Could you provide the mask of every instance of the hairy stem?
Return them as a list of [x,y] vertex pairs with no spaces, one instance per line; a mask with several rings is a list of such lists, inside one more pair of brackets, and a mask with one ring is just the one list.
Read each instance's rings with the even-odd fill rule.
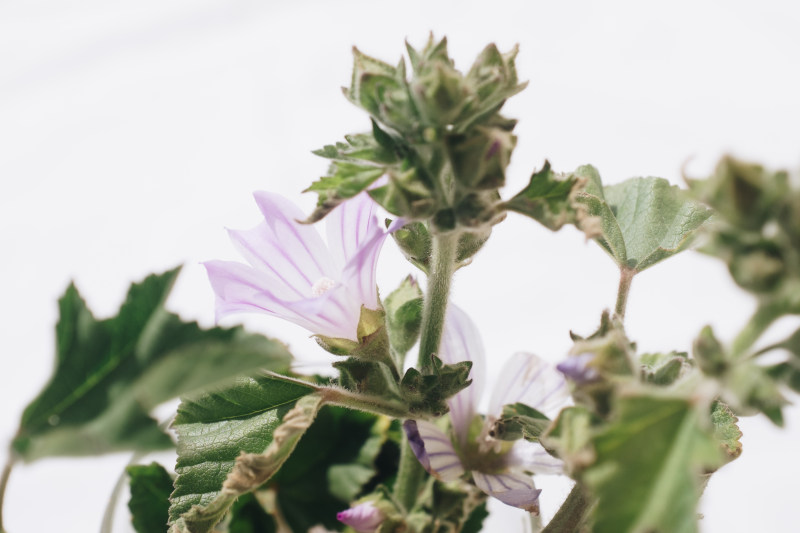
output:
[[437,234],[433,235],[431,266],[424,303],[418,364],[418,369],[424,373],[431,365],[431,355],[438,353],[441,340],[452,277],[455,270],[455,263],[459,233],[454,231],[446,234]]
[[13,450],[9,450],[9,454],[5,465],[4,466],[0,480],[0,533],[6,533],[6,530],[3,524],[3,515],[4,497],[12,469],[17,459],[15,452]]
[[774,321],[784,314],[784,307],[774,302],[768,302],[766,303],[761,303],[749,321],[734,340],[731,349],[733,357],[744,357],[753,346]]
[[337,387],[318,387],[317,391],[321,396],[325,404],[334,405],[376,414],[386,415],[395,418],[407,418],[410,414],[406,405],[397,401],[388,400],[383,397],[361,394]]
[[577,482],[554,517],[542,531],[542,533],[576,533],[587,518],[591,505],[589,500],[584,493]]
[[615,309],[615,313],[622,321],[624,318],[632,280],[637,271],[633,269],[622,267],[620,270],[620,278]]

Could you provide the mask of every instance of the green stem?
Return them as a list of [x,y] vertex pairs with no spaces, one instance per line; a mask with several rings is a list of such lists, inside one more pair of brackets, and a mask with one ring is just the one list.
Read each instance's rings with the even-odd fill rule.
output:
[[423,373],[431,367],[431,356],[438,353],[442,335],[451,282],[455,268],[457,247],[460,233],[454,231],[446,234],[435,234],[433,238],[432,247],[431,268],[427,283],[426,295],[424,303],[418,364],[418,369]]
[[348,390],[336,387],[319,387],[316,392],[320,394],[325,404],[334,405],[367,412],[375,414],[381,414],[396,418],[408,418],[410,414],[407,406],[403,403],[396,401],[388,400],[382,397],[356,393]]
[[615,313],[622,321],[624,318],[632,280],[637,272],[636,270],[623,267],[620,270],[620,278],[615,309]]
[[404,431],[401,446],[401,454],[395,486],[394,496],[402,505],[407,512],[410,512],[417,500],[420,489],[424,482],[426,473],[424,469],[417,459],[410,446]]
[[[427,282],[426,296],[424,302],[419,355],[417,368],[425,374],[431,367],[431,355],[438,353],[442,335],[451,282],[455,268],[457,248],[460,232],[433,235],[431,258],[431,267]],[[394,490],[394,495],[408,511],[412,510],[425,479],[425,472],[415,456],[404,435],[397,479]]]
[[591,506],[590,502],[577,482],[554,517],[542,531],[542,533],[573,533],[577,532],[586,519]]
[[0,533],[5,533],[6,530],[3,524],[3,515],[4,497],[12,469],[17,459],[15,452],[13,450],[9,450],[9,454],[7,460],[0,477]]
[[748,323],[734,340],[731,347],[731,353],[734,358],[746,356],[746,354],[775,320],[784,314],[784,307],[773,302],[765,302],[760,304]]

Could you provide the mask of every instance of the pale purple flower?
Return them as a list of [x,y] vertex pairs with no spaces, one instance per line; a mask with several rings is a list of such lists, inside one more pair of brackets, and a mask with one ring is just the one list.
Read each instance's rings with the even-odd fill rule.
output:
[[228,261],[210,261],[205,263],[210,282],[216,295],[216,319],[235,312],[253,311],[283,318],[320,335],[357,341],[357,328],[362,306],[371,309],[379,309],[375,275],[377,257],[387,234],[380,226],[375,215],[375,204],[365,192],[340,205],[327,216],[327,247],[314,226],[298,223],[306,217],[299,208],[281,195],[257,191],[254,196],[265,220],[253,229],[241,231],[229,230],[230,239],[250,265]]
[[600,373],[595,367],[591,366],[591,362],[595,359],[595,355],[591,353],[581,353],[581,354],[570,356],[555,367],[568,378],[577,384],[581,385],[594,382],[600,380]]
[[504,405],[521,402],[551,417],[555,416],[568,400],[568,393],[564,377],[546,362],[533,354],[516,353],[503,368],[490,399],[489,415],[484,419],[480,433],[471,425],[477,414],[476,407],[483,388],[485,375],[483,346],[474,324],[464,312],[452,305],[448,308],[440,356],[443,362],[450,364],[466,360],[474,362],[471,372],[472,384],[449,400],[452,435],[448,435],[432,422],[407,420],[404,427],[413,451],[427,471],[442,481],[454,481],[470,470],[474,482],[481,490],[507,504],[537,513],[539,492],[534,486],[530,474],[558,474],[562,472],[562,462],[549,455],[540,444],[520,439],[512,444],[496,440],[488,434],[501,413]]
[[337,519],[346,525],[350,526],[359,533],[374,533],[380,526],[386,517],[372,502],[368,501],[357,505],[349,509],[337,513]]

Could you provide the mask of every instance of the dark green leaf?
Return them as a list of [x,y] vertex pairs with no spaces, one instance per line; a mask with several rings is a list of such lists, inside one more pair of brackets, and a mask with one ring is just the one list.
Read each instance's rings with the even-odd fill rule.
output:
[[128,505],[131,512],[134,529],[139,533],[163,532],[167,529],[169,504],[169,496],[173,489],[173,481],[168,472],[158,463],[153,462],[149,465],[132,465],[127,467],[126,471],[130,479],[130,499]]
[[565,176],[552,172],[549,161],[545,161],[543,168],[532,175],[529,184],[520,192],[504,204],[505,208],[528,216],[552,230],[559,230],[565,223],[576,222],[576,213],[572,205],[573,201],[572,196],[578,180],[574,175]]
[[227,524],[227,533],[276,533],[278,532],[275,520],[265,509],[258,500],[254,493],[248,493],[238,498],[231,508],[230,515],[230,519]]
[[[180,518],[191,531],[207,531],[222,518],[238,495],[248,492],[260,485],[248,486],[274,473],[291,452],[298,439],[318,408],[319,401],[314,395],[295,409],[295,403],[313,392],[313,387],[271,376],[256,378],[240,378],[233,385],[216,392],[206,393],[191,399],[184,399],[173,424],[178,434],[178,459],[176,469],[178,475],[171,498],[170,519],[173,523]],[[281,440],[274,440],[273,436],[288,413],[294,423]],[[221,496],[224,482],[228,488]]]
[[473,382],[467,378],[472,365],[472,361],[465,361],[454,364],[444,364],[438,357],[432,356],[432,369],[429,373],[424,374],[414,368],[410,368],[403,377],[400,384],[401,394],[409,406],[410,412],[432,414],[437,417],[449,411],[446,400]]
[[583,473],[582,478],[597,499],[594,515],[594,532],[599,533],[617,533],[623,531],[657,531],[661,533],[691,533],[697,531],[696,507],[699,496],[700,475],[705,471],[719,466],[723,460],[718,444],[703,423],[704,419],[694,405],[681,398],[664,397],[641,394],[631,394],[619,398],[616,420],[592,438],[596,456],[594,463]]
[[[369,464],[374,469],[376,444],[386,433],[390,420],[370,414],[326,405],[319,413],[314,423],[301,440],[295,451],[277,474],[267,485],[268,489],[276,492],[276,505],[292,531],[307,531],[310,527],[320,524],[330,530],[339,530],[343,525],[336,520],[337,512],[347,508],[352,500],[344,500],[330,490],[336,468],[331,472],[331,465]],[[384,482],[396,473],[396,462],[388,472],[376,473],[375,482]],[[355,486],[336,488],[351,493]]]
[[615,185],[602,187],[599,175],[593,167],[586,166],[578,169],[575,174],[589,180],[585,189],[576,195],[576,200],[585,206],[588,216],[598,218],[600,230],[596,240],[612,257],[621,268],[641,271],[687,248],[696,232],[711,216],[710,210],[690,200],[684,191],[660,178],[634,178]]
[[25,409],[14,447],[27,460],[56,455],[86,455],[133,449],[145,451],[172,447],[172,441],[148,414],[153,407],[171,398],[261,368],[279,370],[287,367],[291,356],[282,344],[259,336],[247,334],[241,328],[201,330],[195,323],[185,323],[164,309],[163,304],[178,274],[177,268],[162,275],[151,275],[141,283],[132,285],[126,300],[116,317],[104,320],[95,319],[72,284],[59,302],[60,318],[56,330],[57,355],[54,375],[37,398]]

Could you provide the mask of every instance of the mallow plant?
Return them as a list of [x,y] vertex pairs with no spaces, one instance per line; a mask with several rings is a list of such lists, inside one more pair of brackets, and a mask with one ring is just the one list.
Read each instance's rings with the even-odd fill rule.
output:
[[[238,327],[203,329],[165,310],[164,303],[180,269],[152,275],[132,286],[116,317],[98,320],[71,284],[60,299],[53,378],[23,412],[0,486],[4,495],[14,463],[58,456],[84,456],[123,451],[134,453],[126,472],[132,527],[141,532],[480,532],[490,498],[530,513],[532,528],[551,533],[582,531],[688,533],[698,530],[697,503],[710,476],[742,453],[737,416],[764,416],[781,426],[786,389],[800,390],[800,331],[781,342],[755,349],[767,327],[783,316],[800,314],[800,190],[787,174],[725,157],[707,180],[688,179],[685,190],[653,176],[606,185],[592,165],[559,173],[546,161],[521,191],[504,191],[506,171],[516,143],[515,120],[500,114],[506,100],[525,88],[515,69],[516,49],[504,53],[489,44],[465,74],[454,67],[445,42],[431,39],[419,49],[407,45],[407,56],[394,66],[355,50],[352,82],[343,95],[368,115],[365,130],[314,152],[329,161],[328,172],[305,189],[319,199],[312,213],[304,213],[288,199],[264,190],[254,196],[264,221],[254,228],[229,232],[242,261],[205,261],[217,316],[261,312],[307,328],[322,349],[338,356],[328,376],[297,374],[285,344]],[[487,378],[492,346],[484,347],[479,325],[449,299],[454,272],[480,259],[481,249],[510,211],[555,231],[572,224],[600,246],[620,270],[616,304],[599,317],[596,331],[573,336],[571,352],[538,357],[535,344],[512,356],[493,384]],[[708,325],[698,331],[691,352],[641,353],[625,330],[626,304],[633,277],[684,250],[702,233],[702,251],[725,261],[736,284],[757,298],[757,310],[734,339],[719,339]],[[375,272],[382,246],[399,246],[412,272],[392,291],[378,292]],[[559,510],[546,525],[539,520],[538,476],[567,476],[575,483]],[[178,452],[175,465],[139,464],[146,453],[169,448]],[[177,413],[164,425],[152,418],[154,407],[180,397]]]

